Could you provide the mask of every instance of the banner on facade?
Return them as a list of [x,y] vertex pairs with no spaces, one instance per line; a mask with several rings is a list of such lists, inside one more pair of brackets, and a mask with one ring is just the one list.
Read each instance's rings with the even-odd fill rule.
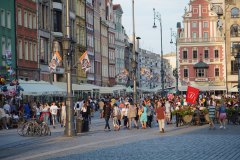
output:
[[125,69],[124,69],[116,76],[118,80],[124,81],[126,83],[128,79],[129,72]]
[[153,77],[149,68],[142,67],[140,71],[142,73],[140,74],[144,76],[148,79],[151,79]]
[[50,73],[53,73],[54,70],[56,70],[56,68],[62,60],[61,55],[60,57],[59,51],[55,51],[55,52],[52,58],[50,63],[49,64],[49,69]]
[[195,104],[196,103],[196,99],[198,98],[199,93],[199,89],[197,88],[193,88],[195,87],[188,86],[187,91],[186,102],[188,102],[192,104]]
[[82,71],[83,69],[86,73],[89,69],[90,71],[91,65],[88,55],[87,51],[86,50],[82,56],[81,56],[79,60],[81,64],[82,68]]

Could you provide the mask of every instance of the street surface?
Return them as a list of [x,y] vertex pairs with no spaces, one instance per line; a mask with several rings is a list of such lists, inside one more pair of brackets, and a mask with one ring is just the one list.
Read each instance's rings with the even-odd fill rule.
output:
[[3,160],[24,160],[28,159],[59,160],[71,159],[88,160],[158,160],[162,159],[173,160],[179,160],[183,159],[192,160],[240,160],[240,126],[228,125],[226,130],[221,129],[217,126],[217,130],[209,130],[207,125],[201,126],[184,126],[176,128],[174,125],[167,126],[164,134],[160,134],[156,123],[154,128],[146,129],[136,129],[134,128],[130,130],[122,129],[119,131],[104,131],[104,119],[94,118],[92,121],[90,132],[78,134],[76,137],[63,137],[63,128],[59,127],[52,129],[52,136],[40,137],[22,137],[18,135],[16,129],[6,130],[0,130],[0,159]]

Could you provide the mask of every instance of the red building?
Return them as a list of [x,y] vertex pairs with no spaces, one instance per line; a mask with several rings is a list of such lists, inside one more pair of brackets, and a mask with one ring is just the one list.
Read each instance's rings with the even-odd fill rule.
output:
[[16,38],[17,46],[17,74],[19,79],[30,80],[39,80],[40,76],[40,71],[38,65],[37,42],[37,6],[36,2],[27,0],[16,0],[16,34],[17,40]]
[[206,0],[191,0],[189,4],[189,11],[185,10],[185,13],[183,17],[183,28],[178,30],[179,35],[178,44],[178,49],[179,71],[178,69],[179,77],[179,91],[186,91],[188,85],[190,85],[200,89],[202,91],[217,91],[222,92],[226,90],[226,82],[225,55],[224,34],[223,34],[218,22],[219,21],[218,16],[211,8],[211,4]]

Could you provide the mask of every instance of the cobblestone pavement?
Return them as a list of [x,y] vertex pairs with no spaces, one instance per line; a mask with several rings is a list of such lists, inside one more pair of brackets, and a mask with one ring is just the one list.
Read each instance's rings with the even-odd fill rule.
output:
[[112,131],[103,131],[104,123],[104,119],[93,121],[91,131],[87,133],[78,134],[78,136],[70,138],[62,136],[63,134],[63,129],[59,128],[53,131],[53,136],[47,137],[19,137],[15,131],[10,131],[0,132],[0,145],[0,159],[39,159],[62,160],[69,159],[92,160],[136,160],[157,160],[161,159],[178,160],[182,159],[197,160],[213,159],[220,160],[222,159],[227,160],[240,160],[240,126],[229,125],[226,130],[221,129],[211,130],[208,129],[207,125],[201,126],[185,126],[177,128],[174,126],[166,126],[166,133],[162,134],[159,133],[157,126],[147,130],[138,129],[127,130],[123,129],[118,132]]

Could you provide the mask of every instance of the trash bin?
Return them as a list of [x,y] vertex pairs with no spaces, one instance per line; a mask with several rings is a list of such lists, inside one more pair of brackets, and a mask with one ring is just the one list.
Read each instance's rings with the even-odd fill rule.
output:
[[83,132],[83,129],[82,131],[83,127],[83,119],[79,118],[77,118],[76,121],[76,132],[79,133]]
[[82,122],[82,132],[88,132],[89,130],[89,123],[88,119],[83,119]]

